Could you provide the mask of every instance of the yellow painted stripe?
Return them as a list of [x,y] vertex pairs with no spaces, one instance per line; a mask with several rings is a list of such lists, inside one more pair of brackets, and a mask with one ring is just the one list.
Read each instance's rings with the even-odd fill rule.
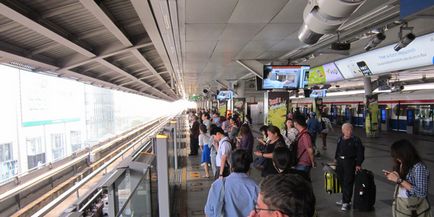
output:
[[164,134],[159,134],[155,137],[158,139],[164,139],[168,138],[168,136]]

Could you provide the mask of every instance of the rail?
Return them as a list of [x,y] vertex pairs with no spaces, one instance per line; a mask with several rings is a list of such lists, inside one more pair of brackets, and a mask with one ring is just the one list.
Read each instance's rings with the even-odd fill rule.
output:
[[158,132],[159,129],[168,123],[171,117],[161,118],[158,125],[151,128],[148,132],[135,142],[130,145],[125,149],[124,149],[119,153],[94,171],[78,182],[72,187],[63,193],[58,197],[45,206],[36,213],[31,216],[33,217],[44,216],[62,202],[69,196],[78,190],[84,185],[101,172],[105,170],[108,166],[121,157],[128,151],[133,148],[138,144],[142,142],[143,139],[149,139],[153,135]]
[[[85,154],[75,158],[67,163],[55,168],[54,168],[46,173],[43,174],[23,183],[12,189],[2,194],[0,194],[0,203],[4,202],[5,201],[19,193],[30,189],[48,179],[56,175],[82,161],[86,159],[89,155]],[[150,122],[145,124],[142,128],[148,127],[160,121],[165,118],[157,118]],[[105,145],[104,146],[98,147],[90,153],[94,153],[99,151],[104,150],[109,146]],[[120,139],[124,139],[122,137],[122,135]]]

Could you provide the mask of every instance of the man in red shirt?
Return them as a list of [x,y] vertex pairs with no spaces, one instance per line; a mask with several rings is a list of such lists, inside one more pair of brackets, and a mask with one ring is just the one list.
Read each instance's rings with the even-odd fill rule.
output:
[[315,167],[314,156],[314,152],[312,146],[312,141],[307,129],[307,126],[305,117],[301,115],[295,115],[293,119],[295,128],[297,129],[299,133],[298,132],[297,141],[298,139],[297,148],[297,154],[298,162],[295,168],[297,170],[303,171],[309,174],[312,167]]

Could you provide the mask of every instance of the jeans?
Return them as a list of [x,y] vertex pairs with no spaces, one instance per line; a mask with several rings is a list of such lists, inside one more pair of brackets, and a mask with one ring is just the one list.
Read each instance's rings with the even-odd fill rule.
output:
[[310,166],[299,164],[294,168],[297,170],[302,171],[310,175],[310,171],[312,167]]

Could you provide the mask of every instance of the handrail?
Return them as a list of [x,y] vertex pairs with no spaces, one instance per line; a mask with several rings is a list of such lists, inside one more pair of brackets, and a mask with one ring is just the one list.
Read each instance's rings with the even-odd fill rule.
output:
[[[75,158],[67,163],[64,164],[47,172],[28,181],[2,194],[0,194],[0,203],[1,203],[17,194],[18,193],[31,188],[51,177],[64,170],[69,168],[73,165],[80,161],[84,160],[89,155],[85,154]],[[151,125],[164,118],[159,118],[157,119],[152,120],[154,121],[148,123],[143,126],[144,127]]]
[[[37,212],[36,213],[32,215],[32,217],[36,217],[43,216],[49,212],[58,205],[65,200],[65,199],[76,191],[101,172],[125,153],[135,146],[142,141],[138,140],[119,153],[111,159],[98,168],[90,174],[77,183],[72,187],[63,193],[58,197],[45,206]],[[170,119],[170,117],[166,118],[165,119],[165,120],[155,127],[148,133],[141,138],[147,138],[152,135],[156,133],[161,127],[167,124],[167,123]]]

